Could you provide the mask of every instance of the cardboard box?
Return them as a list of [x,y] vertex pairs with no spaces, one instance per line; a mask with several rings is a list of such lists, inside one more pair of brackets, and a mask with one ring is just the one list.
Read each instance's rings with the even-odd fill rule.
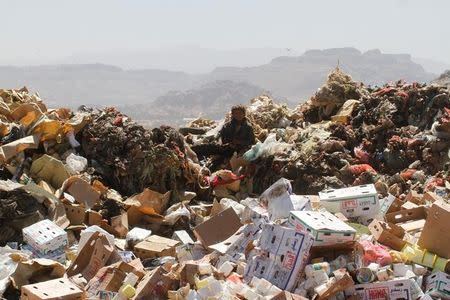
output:
[[207,248],[217,251],[222,254],[226,254],[228,260],[234,262],[238,262],[245,254],[248,247],[251,247],[253,241],[258,240],[260,236],[260,232],[262,228],[262,225],[257,226],[255,223],[251,223],[243,226],[233,235],[227,239],[220,243],[212,245]]
[[204,222],[196,226],[193,231],[196,237],[202,244],[205,247],[215,244],[224,240],[228,238],[234,234],[242,225],[239,217],[236,213],[232,207],[227,209],[210,218]]
[[177,289],[179,285],[179,281],[165,273],[164,269],[161,267],[159,267],[154,270],[147,273],[141,281],[137,284],[136,289],[136,295],[131,299],[136,300],[161,299],[166,299],[168,291]]
[[403,239],[405,235],[405,231],[403,228],[392,223],[388,223],[378,220],[374,220],[368,227],[374,237],[378,242],[391,248],[398,251],[402,250],[406,243]]
[[385,215],[385,220],[388,222],[396,224],[403,223],[410,221],[425,219],[427,215],[427,211],[425,206],[420,206],[416,208],[400,210],[395,212],[389,213]]
[[364,251],[362,246],[356,241],[349,242],[332,245],[324,246],[315,246],[311,248],[310,255],[310,261],[317,260],[320,262],[323,261],[331,261],[335,260],[338,256],[344,255],[351,258],[352,261],[356,260],[363,255]]
[[85,292],[76,285],[72,283],[69,279],[65,278],[56,279],[23,286],[22,285],[21,292],[21,300],[57,300],[61,299],[68,300],[80,300],[85,299]]
[[263,221],[265,222],[269,222],[269,212],[268,212],[266,207],[262,207],[261,204],[257,198],[246,198],[245,200],[241,201],[241,204],[245,207],[241,217],[243,223],[259,222]]
[[431,207],[419,240],[418,245],[423,248],[444,258],[450,258],[450,205],[446,203],[440,202],[435,202]]
[[351,227],[339,219],[335,216],[328,212],[306,211],[291,211],[288,222],[290,228],[294,228],[296,231],[305,233],[306,232],[310,234],[314,237],[314,246],[326,245],[330,245],[338,243],[344,243],[355,239],[356,230]]
[[76,258],[69,267],[66,272],[68,276],[73,276],[80,273],[88,281],[94,277],[99,269],[106,265],[111,256],[114,251],[114,245],[110,245],[109,241],[105,235],[98,232],[94,232],[83,246],[79,252]]
[[356,295],[362,300],[383,300],[387,299],[394,300],[412,300],[411,291],[411,283],[409,279],[395,279],[388,281],[371,283],[367,284],[359,284],[350,289],[346,290],[345,294],[348,296]]
[[404,203],[403,203],[401,207],[401,209],[411,209],[419,207],[420,206],[412,202],[408,201]]
[[286,291],[283,291],[281,292],[275,296],[269,299],[272,300],[306,300],[308,299],[299,295],[290,293]]
[[167,256],[176,256],[175,247],[181,243],[179,241],[170,239],[156,235],[153,235],[135,245],[134,250],[136,256],[142,259],[158,257]]
[[433,203],[437,201],[443,201],[443,198],[436,194],[437,193],[431,192],[426,192],[423,196],[422,200],[426,203]]
[[80,225],[85,223],[86,219],[86,209],[80,205],[63,203],[64,204],[66,215],[69,220],[71,225]]
[[423,195],[416,192],[417,191],[412,190],[406,195],[405,200],[405,202],[411,202],[417,205],[422,205],[423,200],[422,202]]
[[80,178],[72,177],[71,183],[66,190],[66,192],[73,196],[76,202],[81,205],[85,207],[85,209],[90,209],[99,201],[100,197],[100,193],[96,190],[86,181]]
[[264,278],[279,288],[288,291],[292,289],[296,286],[306,264],[308,259],[313,240],[312,236],[306,233],[302,233],[298,232],[293,229],[273,224],[265,224],[261,233],[261,237],[259,242],[259,246],[263,252],[265,252],[269,255],[262,255],[253,257],[249,262],[245,274],[246,279],[255,276],[259,278]]
[[341,212],[345,217],[354,218],[364,216],[373,216],[378,214],[380,210],[380,207],[378,199],[378,194],[373,184],[363,185],[339,189],[331,189],[320,192],[319,193],[321,204],[330,212],[334,213]]
[[118,292],[124,281],[128,273],[133,272],[139,279],[145,276],[144,268],[140,260],[136,259],[137,260],[130,261],[130,263],[121,262],[108,266],[101,268],[96,274],[88,283],[85,288],[89,296],[96,295],[100,291],[107,291]]
[[29,226],[22,229],[23,237],[24,241],[32,247],[38,251],[44,254],[64,247],[68,244],[68,237],[66,232],[50,220],[46,219]]
[[444,299],[450,299],[450,275],[447,274],[439,271],[440,272],[435,272],[433,273],[429,276],[428,277],[426,281],[426,289],[425,293],[435,297],[438,297]]
[[179,241],[183,244],[193,244],[194,242],[187,232],[184,230],[183,230],[174,231],[174,232],[172,236],[173,241],[174,240],[178,240]]
[[298,195],[293,194],[289,196],[293,205],[293,210],[298,211],[310,211],[312,210],[311,201],[309,197],[308,196]]

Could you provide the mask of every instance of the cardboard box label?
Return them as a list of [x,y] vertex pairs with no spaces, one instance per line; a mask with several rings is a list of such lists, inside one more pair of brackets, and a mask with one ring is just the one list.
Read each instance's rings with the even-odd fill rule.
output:
[[344,201],[341,202],[341,208],[344,209],[353,209],[358,207],[358,203],[357,200],[353,199],[352,200],[348,200]]
[[387,299],[394,300],[408,300],[412,299],[411,292],[411,282],[407,279],[397,279],[389,281],[371,283],[367,284],[361,284],[355,285],[353,289],[346,290],[346,296],[355,295],[359,296],[361,300],[383,300]]

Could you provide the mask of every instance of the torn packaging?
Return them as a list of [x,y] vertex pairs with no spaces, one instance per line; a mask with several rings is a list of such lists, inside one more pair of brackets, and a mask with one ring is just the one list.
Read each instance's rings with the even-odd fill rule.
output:
[[123,262],[119,262],[115,264],[101,268],[96,274],[89,282],[86,288],[90,296],[95,296],[99,290],[117,292],[122,285],[127,273],[133,272],[138,278],[142,278],[145,274],[143,265],[139,259],[135,259],[128,263]]
[[15,288],[20,288],[25,285],[35,282],[44,281],[63,277],[65,272],[65,268],[62,264],[50,259],[38,258],[39,259],[34,259],[22,261],[19,262],[15,271],[11,276],[12,283]]
[[203,245],[205,247],[221,242],[226,239],[233,235],[242,225],[238,216],[232,207],[229,208],[210,218],[204,222],[198,225],[194,229],[194,233],[197,238]]
[[138,284],[136,288],[136,293],[132,300],[145,300],[149,299],[160,300],[167,299],[167,295],[169,290],[175,290],[178,288],[179,282],[172,277],[168,273],[167,275],[162,267],[159,267],[154,270],[147,273],[144,277]]
[[37,149],[39,145],[40,135],[32,135],[23,138],[1,146],[0,149],[0,161],[4,162],[8,161],[19,153],[27,149]]
[[64,191],[73,196],[76,202],[81,205],[86,209],[90,209],[99,201],[100,197],[100,193],[91,186],[88,182],[81,178],[76,176],[72,176],[66,180],[63,184],[61,188],[57,193],[60,195],[62,195]]
[[421,247],[444,258],[450,258],[450,230],[449,232],[450,224],[450,205],[446,203],[442,202],[435,202],[430,209],[418,243]]
[[392,223],[386,223],[382,221],[378,220],[374,220],[368,227],[374,237],[378,242],[391,248],[398,251],[402,250],[406,244],[406,241],[402,240],[405,234],[405,230],[403,228]]
[[78,255],[67,270],[67,276],[73,276],[79,273],[88,281],[93,278],[99,269],[106,265],[112,256],[112,254],[115,250],[114,245],[110,245],[108,239],[102,234],[98,232],[94,232],[88,240],[81,250],[80,250]]

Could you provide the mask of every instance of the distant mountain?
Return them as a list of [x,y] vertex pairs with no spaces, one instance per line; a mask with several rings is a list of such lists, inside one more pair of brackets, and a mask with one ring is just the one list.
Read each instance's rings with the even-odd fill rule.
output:
[[91,53],[77,53],[71,56],[60,59],[60,63],[65,64],[69,63],[74,64],[99,63],[119,66],[124,69],[159,69],[181,71],[193,74],[200,74],[210,72],[218,66],[233,66],[246,67],[264,64],[271,60],[272,58],[284,55],[301,55],[293,49],[277,48],[258,48],[228,49],[215,49],[198,47],[180,46],[178,47],[168,47],[152,49],[147,49],[125,50],[114,49],[109,52]]
[[229,110],[232,105],[241,104],[247,104],[249,100],[265,92],[262,88],[247,83],[228,81],[215,81],[202,85],[201,87],[182,92],[178,91],[171,91],[164,95],[157,98],[154,102],[146,104],[129,105],[119,106],[120,110],[130,115],[139,120],[151,120],[144,123],[154,126],[163,123],[175,125],[181,125],[187,123],[182,119],[189,118],[196,118],[202,116],[206,116],[213,119],[221,119]]
[[26,86],[33,91],[37,91],[50,105],[65,105],[74,108],[82,104],[91,106],[118,105],[126,103],[146,103],[171,90],[182,90],[191,88],[197,85],[197,78],[182,72],[149,69],[145,70],[132,70],[128,71],[114,66],[99,64],[88,64],[86,65],[65,65],[21,67],[0,66],[0,87],[7,88]]
[[[438,76],[424,70],[422,66],[414,62],[409,54],[385,54],[377,50],[362,52],[353,48],[337,48],[322,50],[310,50],[299,56],[280,56],[263,65],[248,67],[220,67],[209,73],[195,75],[182,72],[160,70],[156,69],[126,70],[118,67],[102,64],[61,65],[22,67],[0,66],[0,87],[7,88],[26,86],[40,94],[51,107],[63,105],[75,108],[82,104],[93,106],[115,105],[128,108],[132,117],[144,120],[171,122],[179,117],[203,114],[214,118],[229,108],[230,104],[245,101],[254,96],[255,91],[263,89],[269,91],[275,98],[286,100],[289,104],[294,105],[309,98],[325,80],[328,73],[338,65],[356,80],[371,84],[380,84],[401,79],[409,81],[429,81]],[[173,59],[180,61],[180,56]],[[132,109],[133,106],[141,109]]]
[[246,68],[238,68],[228,67],[215,69],[211,74],[204,75],[211,79],[218,80],[225,79],[248,82],[271,90],[275,96],[287,97],[292,102],[297,102],[301,99],[305,99],[312,95],[317,88],[321,85],[329,72],[339,64],[342,70],[348,73],[357,81],[363,81],[368,84],[382,84],[392,81],[402,79],[409,81],[429,81],[437,75],[426,72],[423,67],[411,60],[411,56],[407,54],[384,54],[377,50],[368,51],[363,53],[353,48],[337,48],[322,50],[310,50],[297,57],[280,57],[273,59],[270,63],[261,66]]

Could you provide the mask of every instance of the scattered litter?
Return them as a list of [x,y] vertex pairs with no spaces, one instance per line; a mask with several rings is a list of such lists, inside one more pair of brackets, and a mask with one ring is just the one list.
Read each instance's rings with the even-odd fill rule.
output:
[[221,121],[198,119],[178,130],[163,126],[149,131],[112,107],[95,110],[83,108],[76,112],[64,108],[49,110],[40,98],[26,90],[0,90],[0,160],[3,167],[0,174],[0,297],[7,299],[134,299],[204,300],[209,299],[332,299],[450,299],[450,203],[450,93],[445,87],[400,81],[380,87],[367,87],[336,68],[312,98],[293,110],[265,95],[252,99],[245,114],[257,140],[253,146],[217,162],[213,157],[196,155],[195,146],[206,145],[214,151],[220,144],[216,137],[229,115]]

